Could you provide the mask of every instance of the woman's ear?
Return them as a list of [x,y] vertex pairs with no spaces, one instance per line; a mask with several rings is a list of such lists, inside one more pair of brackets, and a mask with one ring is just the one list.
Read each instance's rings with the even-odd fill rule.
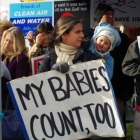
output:
[[62,42],[65,43],[66,37],[66,33],[63,33],[61,36]]
[[64,32],[61,36],[63,41],[64,39],[65,41],[65,38],[66,34]]

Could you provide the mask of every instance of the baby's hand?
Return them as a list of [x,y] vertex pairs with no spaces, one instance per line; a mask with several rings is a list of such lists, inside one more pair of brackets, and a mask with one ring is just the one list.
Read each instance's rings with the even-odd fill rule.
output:
[[102,61],[105,65],[105,59],[101,58],[97,59],[98,60],[102,60]]

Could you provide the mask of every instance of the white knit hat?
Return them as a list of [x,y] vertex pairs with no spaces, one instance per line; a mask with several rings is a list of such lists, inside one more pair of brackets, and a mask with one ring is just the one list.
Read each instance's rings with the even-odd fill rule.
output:
[[110,40],[111,44],[109,51],[110,49],[111,51],[114,41],[115,43],[115,38],[114,34],[110,31],[106,30],[103,30],[97,34],[94,38],[95,43],[97,38],[98,37],[103,35],[104,36],[105,36]]

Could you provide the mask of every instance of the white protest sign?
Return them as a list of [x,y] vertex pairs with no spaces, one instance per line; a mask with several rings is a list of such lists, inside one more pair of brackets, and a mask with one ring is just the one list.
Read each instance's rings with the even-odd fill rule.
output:
[[37,57],[31,58],[32,71],[32,75],[37,74],[40,66],[42,62],[44,59],[45,55],[42,55]]
[[124,133],[119,119],[116,105],[116,101],[114,98],[114,94],[107,75],[105,71],[105,67],[101,60],[96,61],[92,61],[84,63],[81,63],[71,66],[68,72],[65,74],[60,73],[55,70],[34,75],[35,76],[26,77],[15,80],[8,83],[8,87],[22,126],[26,140],[39,140],[43,139],[62,140],[73,140],[80,139],[94,135],[105,137],[123,137]]
[[95,13],[94,13],[97,7],[97,6],[100,2],[102,3],[106,2],[105,3],[111,6],[114,10],[114,27],[119,28],[120,28],[121,25],[123,25],[127,27],[139,27],[140,19],[140,0],[104,0],[106,1],[100,0],[92,0],[91,3],[91,13],[93,18],[91,18],[91,25],[93,26],[97,26],[98,24],[97,20],[96,19]]

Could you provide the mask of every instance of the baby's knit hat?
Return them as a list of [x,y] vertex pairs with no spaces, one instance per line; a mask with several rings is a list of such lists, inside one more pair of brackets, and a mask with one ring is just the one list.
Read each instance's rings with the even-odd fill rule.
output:
[[98,26],[95,28],[93,38],[94,42],[96,42],[97,37],[101,36],[102,35],[107,36],[111,42],[111,45],[108,51],[103,53],[102,55],[104,55],[108,53],[114,49],[114,47],[120,46],[119,45],[121,42],[121,38],[117,29],[116,29],[111,25],[105,22],[100,22]]
[[110,41],[111,42],[110,49],[112,49],[112,45],[114,44],[115,38],[114,34],[110,31],[108,30],[103,30],[99,32],[95,38],[94,36],[94,40],[96,43],[96,39],[100,36],[106,36]]

